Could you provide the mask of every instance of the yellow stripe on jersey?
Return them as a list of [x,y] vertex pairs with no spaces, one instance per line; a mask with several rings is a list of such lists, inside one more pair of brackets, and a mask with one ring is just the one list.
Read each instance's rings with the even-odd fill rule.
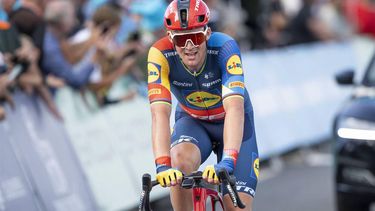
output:
[[223,101],[223,102],[228,99],[233,98],[240,98],[244,99],[244,97],[238,94],[232,94],[234,95],[230,95],[224,98]]
[[[170,86],[169,77],[168,79],[170,69],[169,64],[167,60],[163,54],[162,55],[161,51],[154,47],[151,47],[149,51],[148,58],[149,65],[148,66],[149,75],[148,76],[148,83],[152,83],[156,81],[160,77],[161,79],[161,83],[159,83],[170,91]],[[154,71],[156,67],[155,66],[154,64],[157,64],[161,66],[161,68],[159,75],[151,74],[150,75],[150,71]]]
[[154,101],[156,102],[151,102],[150,105],[157,104],[163,104],[171,106],[171,103],[163,101]]

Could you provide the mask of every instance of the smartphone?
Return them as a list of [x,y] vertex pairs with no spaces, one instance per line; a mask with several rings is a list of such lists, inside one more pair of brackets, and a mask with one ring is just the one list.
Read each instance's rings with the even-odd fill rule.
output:
[[16,64],[12,69],[7,79],[8,79],[8,82],[11,82],[15,80],[23,71],[23,66],[20,64]]

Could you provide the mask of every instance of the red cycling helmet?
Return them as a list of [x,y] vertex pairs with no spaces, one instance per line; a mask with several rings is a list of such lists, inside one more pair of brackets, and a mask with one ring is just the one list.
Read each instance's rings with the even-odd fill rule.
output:
[[164,24],[167,30],[188,30],[205,26],[208,23],[210,14],[209,8],[207,6],[202,0],[173,0],[169,5],[165,12],[164,19]]

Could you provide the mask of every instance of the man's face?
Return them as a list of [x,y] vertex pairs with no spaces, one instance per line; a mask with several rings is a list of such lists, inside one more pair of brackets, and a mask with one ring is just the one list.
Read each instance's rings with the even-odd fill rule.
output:
[[183,63],[191,70],[198,70],[203,64],[206,57],[207,48],[206,41],[209,37],[211,33],[210,27],[205,30],[204,27],[185,31],[176,31],[170,32],[169,39],[175,44],[175,48]]

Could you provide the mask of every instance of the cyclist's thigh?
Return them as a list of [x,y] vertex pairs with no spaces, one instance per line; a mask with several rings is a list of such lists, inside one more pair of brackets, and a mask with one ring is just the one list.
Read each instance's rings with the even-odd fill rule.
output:
[[184,116],[176,120],[171,138],[171,148],[172,148],[179,144],[184,143],[191,143],[195,145],[199,148],[201,156],[201,164],[207,159],[210,154],[212,150],[212,145],[210,139],[202,125],[196,120],[188,115],[184,115]]
[[[238,157],[234,174],[237,180],[237,188],[238,192],[246,193],[254,197],[256,189],[258,179],[259,169],[259,164],[258,151],[257,147],[256,138],[253,121],[252,114],[248,114],[246,118],[250,118],[250,121],[245,121],[245,130],[252,130],[251,136],[242,142]],[[224,194],[228,193],[224,187]]]

